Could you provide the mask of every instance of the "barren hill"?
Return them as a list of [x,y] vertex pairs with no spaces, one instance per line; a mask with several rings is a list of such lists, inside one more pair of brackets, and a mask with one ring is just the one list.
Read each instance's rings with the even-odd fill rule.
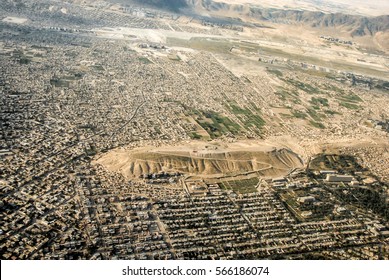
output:
[[[299,7],[300,6],[278,6],[275,8],[267,2],[257,1],[201,0],[174,0],[170,1],[162,0],[110,0],[114,2],[129,3],[133,2],[139,5],[143,5],[159,9],[163,9],[181,13],[186,13],[202,15],[206,14],[209,19],[213,18],[219,20],[237,18],[243,18],[270,23],[294,25],[299,25],[303,24],[310,27],[319,28],[327,27],[345,30],[352,36],[369,36],[374,35],[378,32],[389,32],[389,15],[371,16],[366,16],[350,14],[351,11],[346,9],[330,9],[328,13],[327,9],[320,10],[326,6],[316,2],[311,8],[311,5]],[[386,12],[386,6],[382,12]]]
[[137,177],[144,174],[157,173],[162,171],[169,172],[179,172],[190,175],[195,175],[206,176],[240,174],[250,172],[257,171],[264,176],[275,177],[287,174],[291,169],[303,167],[303,163],[299,156],[290,150],[283,148],[272,147],[267,145],[239,143],[230,144],[221,146],[217,145],[211,145],[207,143],[192,143],[187,145],[155,148],[142,148],[129,151],[125,150],[115,150],[103,155],[97,162],[105,166],[108,170],[121,172],[126,178]]

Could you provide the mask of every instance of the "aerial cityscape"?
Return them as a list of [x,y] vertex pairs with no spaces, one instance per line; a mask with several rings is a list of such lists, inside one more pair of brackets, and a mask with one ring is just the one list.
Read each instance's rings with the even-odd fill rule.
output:
[[177,0],[171,1],[159,0],[1,0],[0,8],[0,259],[5,260],[89,259],[96,260],[250,260],[254,259],[295,260],[389,260],[389,2],[379,1],[375,4],[357,0],[325,1]]

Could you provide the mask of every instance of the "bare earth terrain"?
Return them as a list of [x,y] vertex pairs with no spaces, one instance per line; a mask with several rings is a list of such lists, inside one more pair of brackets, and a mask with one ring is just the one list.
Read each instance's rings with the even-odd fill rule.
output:
[[164,147],[154,148],[150,147],[128,151],[113,151],[99,159],[97,163],[102,164],[111,171],[118,171],[128,178],[134,177],[138,177],[144,174],[166,172],[178,172],[190,175],[196,175],[205,177],[212,176],[220,176],[232,174],[238,174],[254,172],[264,177],[270,176],[275,177],[285,176],[294,169],[303,167],[302,161],[297,155],[286,149],[277,150],[277,148],[269,146],[267,143],[249,142],[234,143],[221,145],[209,143],[194,142],[185,144],[185,146]]

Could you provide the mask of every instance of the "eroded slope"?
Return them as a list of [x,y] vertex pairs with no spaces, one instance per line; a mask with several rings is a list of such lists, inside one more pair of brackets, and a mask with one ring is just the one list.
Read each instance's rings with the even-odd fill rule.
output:
[[297,154],[288,149],[273,147],[266,144],[252,143],[237,143],[218,145],[198,142],[194,144],[191,143],[180,146],[163,147],[155,148],[142,148],[131,150],[117,150],[111,151],[105,154],[96,161],[112,171],[118,171],[128,178],[134,177],[138,177],[144,174],[164,172],[178,172],[190,175],[206,176],[239,174],[256,171],[263,176],[281,176],[286,174],[295,168],[301,168],[303,165],[302,161]]

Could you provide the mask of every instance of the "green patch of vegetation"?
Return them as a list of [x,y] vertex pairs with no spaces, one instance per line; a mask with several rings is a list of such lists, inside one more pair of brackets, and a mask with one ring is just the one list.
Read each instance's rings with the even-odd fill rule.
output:
[[250,102],[250,104],[255,111],[259,113],[261,112],[261,109],[256,106],[257,105],[252,102]]
[[310,161],[309,169],[318,171],[321,170],[335,170],[341,173],[346,173],[351,174],[357,172],[368,171],[364,168],[358,163],[356,158],[352,156],[346,155],[325,154],[321,154],[316,157]]
[[283,113],[279,113],[280,116],[287,119],[291,119],[293,116],[289,114]]
[[276,69],[272,69],[268,68],[265,70],[270,73],[274,74],[278,77],[282,77],[283,76],[282,72]]
[[299,206],[293,194],[287,192],[280,195],[281,200],[283,201],[285,205],[291,213],[297,220],[301,221],[305,220],[301,217],[301,211],[299,211]]
[[195,132],[192,132],[192,134],[191,132],[189,136],[193,139],[201,139],[202,137],[202,136]]
[[294,103],[299,104],[302,102],[300,100],[296,98],[299,94],[295,91],[289,91],[283,88],[281,88],[276,91],[278,92],[275,92],[275,95],[279,96],[280,99],[285,101],[286,100],[288,99],[294,101]]
[[229,190],[228,186],[224,185],[226,184],[221,183],[217,184],[219,185],[220,189],[225,190]]
[[334,189],[334,193],[338,199],[345,203],[354,205],[360,208],[367,208],[371,210],[385,219],[389,219],[389,205],[387,202],[385,192],[380,185],[373,188],[365,187],[355,187],[351,189],[346,187],[345,188],[339,187],[341,188]]
[[297,209],[299,206],[295,200],[296,199],[294,199],[290,197],[291,198],[289,198],[285,201],[287,204],[295,209]]
[[281,79],[284,81],[294,86],[295,87],[300,89],[309,94],[317,94],[321,92],[319,89],[315,88],[310,85],[306,83],[301,82],[293,79]]
[[23,65],[28,64],[31,62],[31,59],[28,58],[24,56],[19,59],[19,63]]
[[325,110],[324,113],[330,115],[340,115],[340,113],[332,110]]
[[196,115],[195,118],[199,125],[205,129],[211,137],[213,139],[221,136],[229,132],[235,135],[239,134],[240,130],[240,126],[232,121],[227,117],[225,117],[216,112],[212,111],[202,112],[197,110],[193,110],[191,114]]
[[340,102],[339,105],[352,110],[356,110],[359,109],[359,106],[355,104],[346,102]]
[[265,123],[265,121],[260,116],[251,114],[253,115],[246,115],[247,119],[243,121],[245,125],[245,128],[255,128],[259,129],[262,128]]
[[328,99],[327,98],[317,97],[318,98],[312,97],[310,101],[310,103],[311,103],[317,106],[324,106],[328,107],[329,106],[328,101]]
[[358,96],[354,94],[350,94],[348,95],[342,95],[339,99],[346,102],[353,103],[362,102],[363,100]]
[[307,118],[307,114],[301,111],[293,110],[292,113],[295,118],[305,119]]
[[315,127],[320,129],[324,129],[326,127],[321,123],[313,121],[310,121],[310,124]]
[[244,125],[246,129],[254,128],[258,133],[265,123],[265,122],[260,115],[259,117],[258,111],[260,111],[259,108],[255,107],[256,112],[253,112],[249,109],[245,107],[246,108],[241,108],[236,102],[232,101],[227,101],[227,107],[231,110],[233,114],[235,114]]
[[239,180],[227,181],[223,182],[220,184],[222,189],[228,190],[232,190],[235,192],[243,194],[246,193],[250,193],[257,192],[257,191],[256,187],[259,182],[259,178],[254,177],[254,178]]
[[308,115],[315,121],[318,122],[322,120],[322,118],[325,118],[325,115],[318,113],[316,109],[315,111],[315,108],[309,108],[307,111]]
[[238,106],[235,102],[230,101],[228,102],[230,107],[231,108],[233,113],[236,114],[246,114],[248,110],[242,108]]
[[[323,87],[325,90],[334,91],[332,92],[342,93],[343,95],[344,91],[344,90],[336,86],[329,84],[324,84]],[[334,77],[333,79],[335,79]],[[328,76],[327,77],[328,79]]]
[[319,106],[315,105],[311,107],[313,108],[311,109],[314,109],[316,111],[320,111],[321,108]]

